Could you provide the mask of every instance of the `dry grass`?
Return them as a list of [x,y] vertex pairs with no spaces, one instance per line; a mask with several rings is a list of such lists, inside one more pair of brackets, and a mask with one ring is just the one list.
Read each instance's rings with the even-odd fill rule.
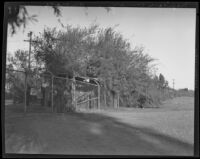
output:
[[[104,154],[113,155],[175,155],[193,155],[193,114],[192,99],[178,98],[164,104],[162,108],[156,109],[120,109],[117,111],[105,111],[86,113],[71,113],[63,114],[41,113],[22,113],[16,108],[9,107],[6,109],[5,128],[5,143],[6,152],[15,153],[60,154],[95,154],[100,155]],[[192,109],[177,110],[183,101],[192,104],[186,108],[190,108]],[[171,104],[175,103],[176,110],[171,109],[171,105]]]
[[161,108],[148,108],[144,109],[134,108],[122,108],[119,110],[111,111],[113,110],[107,111],[103,111],[102,113],[106,115],[111,116],[117,119],[118,121],[126,123],[132,126],[151,128],[166,135],[179,139],[190,144],[194,144],[194,98],[192,97],[180,97],[172,100],[165,101],[160,107]]

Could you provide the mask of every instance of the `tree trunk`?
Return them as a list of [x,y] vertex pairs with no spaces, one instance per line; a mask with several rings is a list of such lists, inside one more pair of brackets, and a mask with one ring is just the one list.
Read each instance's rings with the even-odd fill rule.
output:
[[91,94],[89,94],[89,109],[93,108],[92,107],[92,101],[90,100],[91,98]]
[[109,94],[109,106],[114,107],[114,93],[110,91],[109,92],[110,96]]

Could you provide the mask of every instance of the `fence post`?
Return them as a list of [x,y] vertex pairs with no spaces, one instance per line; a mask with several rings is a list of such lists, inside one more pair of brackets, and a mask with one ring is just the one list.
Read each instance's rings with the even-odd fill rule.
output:
[[76,95],[76,81],[74,77],[74,100],[75,108],[75,112],[77,110],[77,106]]
[[119,108],[119,90],[117,93],[117,108]]
[[27,106],[27,99],[26,101],[27,95],[27,73],[25,71],[25,88],[24,101],[24,112],[26,112]]
[[52,114],[53,112],[53,95],[54,97],[53,88],[53,82],[54,78],[52,74],[51,78],[52,76],[52,94],[51,99],[52,97],[52,103],[51,101],[52,105]]
[[104,87],[104,107],[108,106],[107,105],[107,101],[106,100],[107,96],[105,86]]
[[100,85],[98,83],[98,109],[100,109]]
[[72,105],[75,109],[76,111],[76,105],[75,92],[75,77],[73,77],[72,86]]
[[90,107],[90,103],[89,98],[90,100],[89,96],[90,96],[88,93],[87,98],[88,102],[87,103],[87,109],[91,108]]

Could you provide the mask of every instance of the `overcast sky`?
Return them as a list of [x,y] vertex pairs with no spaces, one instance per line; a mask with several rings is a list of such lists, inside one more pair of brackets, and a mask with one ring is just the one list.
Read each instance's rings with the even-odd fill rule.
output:
[[[132,47],[139,45],[143,45],[150,56],[159,60],[156,61],[158,70],[156,74],[162,73],[169,82],[169,84],[172,88],[172,79],[175,79],[175,89],[184,88],[194,89],[195,54],[195,43],[196,9],[187,8],[144,8],[122,7],[111,8],[111,12],[107,12],[104,8],[98,7],[62,7],[62,17],[59,17],[62,23],[65,25],[69,24],[75,26],[86,27],[92,24],[99,24],[102,28],[117,26],[115,29],[121,33],[130,42]],[[32,30],[35,35],[43,31],[44,27],[56,27],[62,29],[57,17],[53,14],[53,10],[48,7],[28,7],[27,8],[30,15],[37,14],[38,22],[33,23],[29,23],[25,30],[21,29],[13,36],[8,35],[7,47],[7,51],[12,53],[18,49],[23,49],[28,50],[29,46],[28,43],[23,41],[23,40],[27,39],[27,33]]]

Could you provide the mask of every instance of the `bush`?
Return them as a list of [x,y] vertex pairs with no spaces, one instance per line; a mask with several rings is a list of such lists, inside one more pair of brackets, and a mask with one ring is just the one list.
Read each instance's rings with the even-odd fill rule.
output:
[[5,99],[11,99],[12,97],[12,93],[8,92],[5,92]]

